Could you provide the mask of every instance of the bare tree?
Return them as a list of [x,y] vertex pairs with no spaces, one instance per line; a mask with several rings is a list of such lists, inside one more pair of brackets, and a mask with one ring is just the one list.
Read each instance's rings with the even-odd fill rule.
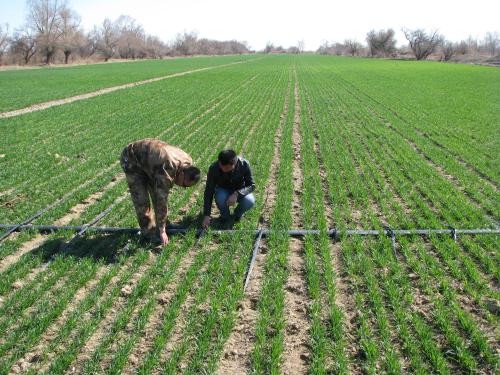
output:
[[7,50],[9,46],[9,25],[7,24],[3,24],[5,25],[0,24],[0,65],[4,54]]
[[28,64],[37,51],[36,46],[36,39],[32,29],[26,26],[24,28],[16,30],[12,38],[11,43],[11,50],[14,55],[20,55],[22,58],[24,64]]
[[429,55],[433,53],[442,42],[443,38],[439,35],[437,30],[434,30],[427,34],[423,29],[410,30],[405,28],[402,30],[409,43],[409,45],[414,54],[416,59],[419,60],[426,59]]
[[448,61],[456,54],[457,50],[457,48],[455,44],[449,41],[444,41],[442,47],[443,59],[444,61]]
[[455,45],[456,53],[457,54],[464,55],[468,53],[468,46],[466,41],[462,40]]
[[36,34],[37,46],[38,51],[44,56],[46,65],[50,63],[57,49],[62,34],[61,29],[61,11],[67,7],[65,0],[27,0],[28,12],[28,26],[35,30]]
[[470,35],[467,39],[466,42],[467,48],[467,52],[473,54],[478,52],[479,48],[477,39],[476,39]]
[[154,36],[147,36],[145,42],[145,50],[148,56],[156,59],[161,58],[163,54],[164,56],[165,50],[166,50],[165,45],[158,37]]
[[264,47],[263,53],[269,54],[270,53],[275,49],[274,44],[268,41],[266,44],[265,49]]
[[500,36],[498,32],[487,32],[484,39],[483,44],[486,50],[490,55],[495,56],[500,50]]
[[368,44],[369,50],[371,56],[388,56],[392,54],[396,49],[396,42],[394,29],[390,29],[377,31],[373,30],[367,33],[366,40]]
[[322,55],[324,55],[328,54],[328,50],[329,46],[328,41],[324,40],[316,52]]
[[118,50],[120,57],[125,58],[130,58],[134,59],[138,57],[144,57],[145,33],[143,27],[137,24],[135,19],[126,15],[121,15],[116,22],[116,27],[119,33]]
[[197,33],[193,31],[189,32],[184,31],[182,34],[177,34],[176,40],[174,42],[174,50],[178,52],[179,54],[184,56],[193,55],[196,53],[196,49],[198,38]]
[[300,54],[304,53],[305,48],[305,44],[304,40],[299,40],[297,44],[297,48]]
[[69,58],[72,53],[78,48],[78,44],[82,38],[81,30],[80,32],[79,28],[81,20],[78,14],[65,6],[60,9],[60,28],[61,36],[60,47],[64,54],[65,58],[65,64],[68,64]]
[[353,39],[346,39],[343,44],[346,51],[346,52],[352,56],[358,55],[361,50],[364,47],[359,42]]
[[103,57],[106,62],[115,55],[118,45],[119,33],[112,21],[106,18],[103,23],[99,29],[94,29],[96,34],[97,50]]

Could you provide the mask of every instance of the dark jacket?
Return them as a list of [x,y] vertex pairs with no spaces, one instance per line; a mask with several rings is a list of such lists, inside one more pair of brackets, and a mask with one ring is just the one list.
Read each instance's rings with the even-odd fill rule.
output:
[[238,157],[235,167],[231,172],[225,173],[220,169],[218,161],[212,164],[209,168],[204,196],[204,216],[210,216],[213,199],[216,187],[219,187],[237,192],[239,196],[244,196],[253,192],[255,188],[255,185],[249,163],[248,161],[240,157]]

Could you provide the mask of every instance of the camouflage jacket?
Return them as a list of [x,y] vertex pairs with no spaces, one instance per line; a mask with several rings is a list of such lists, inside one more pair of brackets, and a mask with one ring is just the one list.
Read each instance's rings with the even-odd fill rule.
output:
[[167,204],[169,190],[173,187],[176,178],[181,168],[192,165],[192,158],[185,152],[179,148],[156,139],[146,139],[134,142],[126,146],[122,153],[121,160],[121,164],[123,169],[128,176],[133,174],[145,176],[152,195],[157,227],[165,226],[168,212]]

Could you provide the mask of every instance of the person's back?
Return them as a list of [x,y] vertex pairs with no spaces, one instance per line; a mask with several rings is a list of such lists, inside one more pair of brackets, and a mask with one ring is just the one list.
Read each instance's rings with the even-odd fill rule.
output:
[[[184,187],[191,187],[200,180],[200,170],[192,165],[192,158],[181,149],[156,139],[146,139],[130,143],[123,149],[120,162],[125,174],[138,219],[142,234],[146,237],[152,237],[156,231],[163,245],[169,241],[165,229],[168,211],[168,194],[174,184]],[[150,206],[150,196],[153,202],[155,221]]]
[[133,162],[151,177],[158,173],[163,169],[170,175],[175,172],[178,168],[183,168],[192,165],[192,158],[185,152],[179,148],[157,139],[145,139],[130,143],[127,147],[129,155]]

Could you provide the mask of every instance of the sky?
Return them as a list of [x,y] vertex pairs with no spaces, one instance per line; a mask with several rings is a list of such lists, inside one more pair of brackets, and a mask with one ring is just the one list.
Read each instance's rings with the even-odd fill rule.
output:
[[[301,0],[245,0],[175,0],[68,0],[69,5],[81,16],[83,28],[88,31],[108,18],[114,20],[121,15],[128,15],[137,20],[148,34],[157,36],[165,42],[172,41],[178,33],[195,31],[199,37],[221,40],[235,39],[248,42],[253,50],[263,49],[268,42],[285,47],[297,45],[298,41],[304,41],[306,50],[316,50],[323,42],[342,41],[350,37],[364,43],[367,31],[391,28],[395,30],[399,45],[407,44],[401,28],[432,30],[436,29],[450,41],[464,40],[470,36],[481,40],[487,32],[500,31],[500,0],[416,0],[412,1],[398,0],[380,0],[376,1],[362,0]],[[26,2],[22,0],[0,0],[0,24],[8,23],[11,30],[24,24],[26,16]]]

